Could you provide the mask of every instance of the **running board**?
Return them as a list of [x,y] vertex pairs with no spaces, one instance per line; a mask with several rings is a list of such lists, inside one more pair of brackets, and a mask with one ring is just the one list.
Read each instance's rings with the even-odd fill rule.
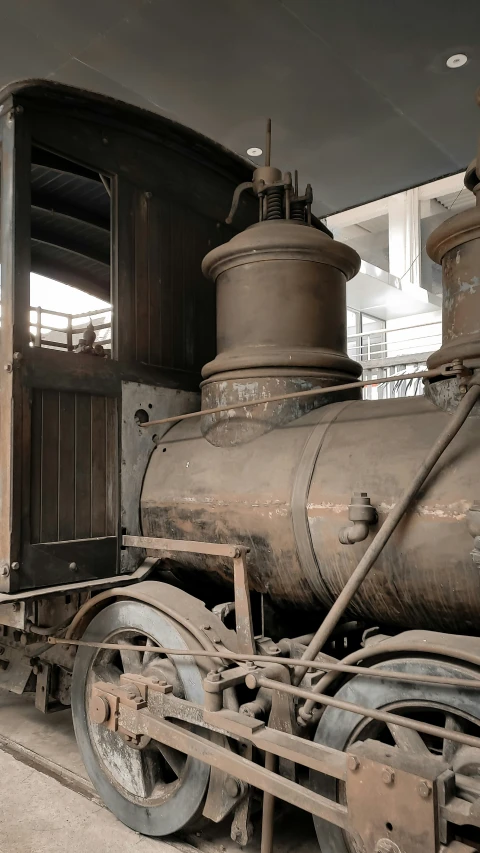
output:
[[116,575],[109,577],[71,583],[34,589],[13,594],[0,593],[0,605],[35,598],[43,597],[57,593],[67,593],[87,589],[104,588],[142,581],[150,574],[154,566],[158,561],[157,557],[153,558],[151,557],[144,560],[142,563],[133,573]]

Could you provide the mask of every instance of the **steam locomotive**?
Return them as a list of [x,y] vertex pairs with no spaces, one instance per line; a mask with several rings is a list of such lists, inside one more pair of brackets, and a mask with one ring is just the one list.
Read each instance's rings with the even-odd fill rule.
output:
[[[477,481],[480,380],[480,155],[468,169],[464,181],[478,205],[449,219],[432,234],[426,249],[443,270],[443,342],[422,373],[423,397],[363,401],[361,369],[346,353],[346,283],[360,268],[358,253],[338,242],[312,212],[313,191],[271,164],[268,134],[266,163],[255,170],[213,142],[173,122],[100,96],[40,80],[10,85],[0,94],[2,147],[2,307],[0,399],[0,688],[34,695],[38,709],[46,713],[71,705],[77,741],[87,771],[101,797],[118,818],[139,832],[160,837],[195,826],[199,819],[230,822],[232,839],[244,847],[252,838],[252,815],[261,799],[261,853],[273,850],[275,801],[312,813],[322,853],[406,853],[480,849],[480,647],[477,618],[480,606],[480,498]],[[112,332],[110,349],[67,325],[65,343],[32,339],[28,279],[32,270],[72,284],[112,303]]]

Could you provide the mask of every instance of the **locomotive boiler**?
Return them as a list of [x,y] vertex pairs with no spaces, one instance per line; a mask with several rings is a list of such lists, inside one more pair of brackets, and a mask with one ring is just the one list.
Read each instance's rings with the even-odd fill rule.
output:
[[[345,283],[359,271],[358,253],[337,241],[312,211],[313,191],[271,164],[269,130],[266,163],[254,170],[221,147],[165,119],[70,87],[32,80],[3,90],[0,120],[2,143],[2,317],[0,393],[0,688],[34,695],[38,710],[48,713],[71,705],[78,748],[95,789],[116,816],[138,832],[159,837],[221,822],[240,847],[260,835],[261,853],[273,853],[276,816],[293,807],[313,815],[321,853],[472,853],[480,847],[480,638],[480,496],[478,488],[480,391],[480,156],[464,177],[478,204],[441,225],[429,238],[428,252],[443,269],[443,343],[422,372],[424,396],[376,401],[362,400],[361,366],[347,356]],[[41,307],[36,335],[30,332],[29,269],[53,273],[111,301],[112,339],[99,347],[91,323],[75,341],[73,317],[66,324],[65,341],[45,340]]]
[[[181,539],[201,531],[203,539],[236,541],[250,548],[251,586],[283,608],[327,609],[333,604],[371,540],[416,473],[430,447],[447,424],[465,388],[461,374],[447,378],[453,359],[466,366],[480,357],[480,291],[478,284],[480,245],[476,238],[478,207],[452,219],[430,238],[428,251],[444,268],[444,345],[428,362],[441,371],[425,381],[424,397],[372,401],[359,399],[359,390],[349,388],[320,396],[295,396],[295,391],[347,384],[358,377],[361,368],[346,355],[345,282],[359,271],[360,257],[319,229],[284,218],[285,199],[274,208],[271,200],[289,189],[266,191],[265,218],[207,255],[202,268],[217,284],[218,357],[203,368],[202,409],[220,406],[225,410],[174,426],[164,436],[147,469],[140,501],[145,535]],[[478,564],[471,556],[477,514],[478,418],[480,408],[475,406],[466,426],[445,451],[432,476],[413,499],[348,610],[351,616],[386,626],[474,632],[480,600]],[[229,577],[226,563],[195,559],[196,570]],[[466,184],[475,192],[476,172],[469,170]],[[268,399],[284,393],[291,397],[272,403]],[[254,184],[262,179],[263,169],[257,169]]]

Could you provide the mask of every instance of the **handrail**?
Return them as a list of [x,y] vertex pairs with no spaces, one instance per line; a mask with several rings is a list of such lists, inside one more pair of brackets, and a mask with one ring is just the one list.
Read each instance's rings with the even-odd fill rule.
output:
[[374,334],[389,333],[412,330],[422,328],[431,325],[441,325],[441,319],[436,321],[431,321],[412,326],[403,327],[395,328],[382,328],[377,330],[365,331],[357,333],[349,334],[347,338],[362,337],[368,335]]

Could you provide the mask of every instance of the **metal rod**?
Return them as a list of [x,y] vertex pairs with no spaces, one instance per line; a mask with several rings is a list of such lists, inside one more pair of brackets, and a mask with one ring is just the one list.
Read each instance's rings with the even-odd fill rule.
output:
[[121,705],[119,723],[126,726],[130,732],[133,724],[138,734],[146,734],[156,740],[202,761],[259,789],[345,829],[349,828],[347,807],[312,791],[310,789],[270,771],[259,765],[194,732],[152,715],[145,711],[129,709]]
[[266,137],[265,160],[265,166],[270,166],[271,162],[271,119],[269,118],[266,125]]
[[320,695],[291,685],[261,676],[257,677],[251,672],[248,678],[258,686],[283,692],[300,698],[311,699],[313,704],[319,702],[323,705],[331,706],[388,724],[393,724],[425,734],[450,740],[480,749],[480,738],[456,731],[425,723],[398,715],[344,701],[324,694]]
[[[343,665],[349,666],[361,661],[363,665],[368,659],[378,657],[380,648],[382,655],[404,655],[410,652],[431,656],[456,658],[455,650],[451,647],[418,641],[414,642],[405,642],[400,645],[393,639],[383,641],[379,644],[356,650],[348,655],[343,660]],[[325,674],[315,686],[315,692],[324,693],[340,674],[332,670]],[[480,667],[480,658],[476,655],[463,651],[461,655],[461,663],[472,663],[476,668]],[[364,667],[357,670],[358,674],[364,674]]]
[[[264,791],[263,798],[261,835],[261,849],[260,853],[272,853],[273,849],[273,828],[275,804],[275,797],[270,793]],[[270,752],[265,752],[265,769],[274,773],[276,762],[276,756]]]
[[[223,649],[208,650],[200,649],[179,650],[160,646],[146,646],[116,643],[105,643],[52,637],[48,637],[48,643],[53,644],[61,644],[92,648],[157,653],[169,656],[216,657],[238,663],[249,662],[267,664],[277,664],[291,668],[298,667],[300,660],[283,657],[230,652]],[[371,678],[389,679],[411,683],[436,684],[444,686],[461,687],[465,689],[480,689],[480,680],[473,679],[469,680],[465,679],[445,676],[425,675],[374,669],[316,660],[303,662],[310,668],[335,674],[342,673]],[[399,654],[404,650],[398,648]],[[360,650],[366,655],[366,650]]]
[[[301,391],[277,395],[267,398],[260,398],[239,403],[234,403],[172,416],[161,419],[148,421],[137,425],[143,428],[175,422],[206,415],[217,414],[233,410],[246,408],[257,405],[263,405],[273,402],[277,402],[289,399],[309,397],[382,384],[399,380],[397,376],[378,379],[362,380],[336,385],[329,386],[325,388],[314,388]],[[402,379],[432,378],[448,374],[446,364],[438,368],[402,375]]]
[[[463,425],[480,395],[480,385],[472,385],[459,404],[446,427],[440,434],[411,482],[392,509],[325,618],[302,656],[306,660],[315,658],[322,648],[348,607],[386,544],[392,535],[413,499],[450,443]],[[300,711],[301,718],[307,721],[310,717],[314,702],[309,700]],[[294,680],[297,685],[309,666],[301,666],[295,674]]]

